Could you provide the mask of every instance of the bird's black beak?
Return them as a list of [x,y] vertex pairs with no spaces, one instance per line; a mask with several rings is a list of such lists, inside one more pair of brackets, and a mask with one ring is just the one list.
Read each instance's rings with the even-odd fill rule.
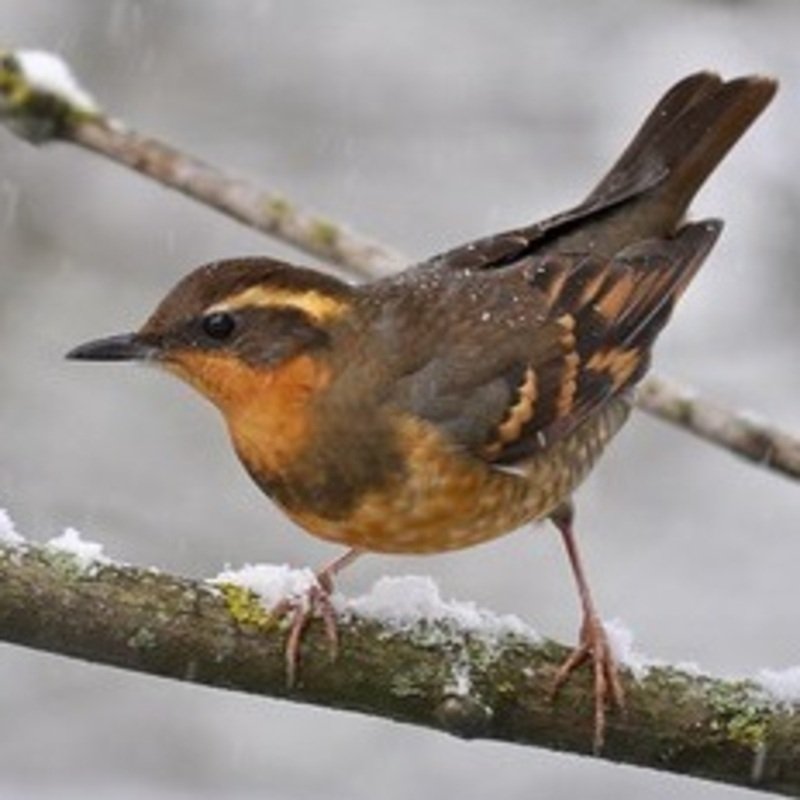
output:
[[156,357],[159,353],[159,349],[156,344],[137,333],[129,333],[104,338],[87,342],[69,351],[66,355],[67,359],[102,361],[115,361],[146,360]]

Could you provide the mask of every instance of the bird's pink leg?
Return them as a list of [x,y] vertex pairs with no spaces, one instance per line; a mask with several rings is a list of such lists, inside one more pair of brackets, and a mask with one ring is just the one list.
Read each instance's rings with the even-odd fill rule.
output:
[[315,582],[302,596],[283,599],[272,611],[272,615],[277,618],[286,616],[290,619],[285,649],[287,685],[291,688],[295,684],[302,640],[304,634],[312,618],[317,615],[322,619],[329,645],[331,659],[335,659],[338,651],[338,632],[335,612],[331,602],[335,576],[359,557],[364,552],[356,548],[351,548],[318,571],[315,576]]
[[573,525],[573,512],[571,504],[565,504],[550,516],[562,537],[578,589],[583,617],[578,644],[557,671],[551,692],[554,698],[573,672],[585,663],[592,661],[594,680],[594,750],[599,753],[604,743],[606,723],[605,717],[607,705],[624,710],[624,692],[619,676],[619,669],[610,647],[607,636],[593,601],[574,534]]

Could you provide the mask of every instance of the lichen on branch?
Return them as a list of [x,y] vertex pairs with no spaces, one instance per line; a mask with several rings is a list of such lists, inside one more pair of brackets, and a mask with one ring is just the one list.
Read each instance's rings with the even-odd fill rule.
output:
[[[299,681],[291,690],[286,686],[283,626],[268,618],[253,591],[231,583],[190,580],[150,570],[114,564],[103,558],[86,564],[91,549],[71,536],[56,546],[37,547],[10,536],[0,543],[0,639],[89,661],[225,689],[350,710],[444,731],[463,738],[486,738],[588,754],[592,746],[592,690],[588,671],[573,680],[554,703],[549,697],[552,678],[567,649],[538,637],[512,620],[496,617],[469,604],[443,603],[420,583],[395,586],[393,591],[423,591],[423,601],[391,618],[378,612],[386,606],[384,594],[339,605],[340,648],[332,663],[322,624],[314,621],[302,645]],[[753,681],[722,681],[664,666],[646,670],[640,679],[626,672],[627,714],[611,716],[602,758],[793,795],[800,795],[800,707],[776,700]]]
[[53,54],[42,51],[0,52],[0,116],[15,133],[22,138],[37,144],[56,138],[64,138],[71,127],[80,123],[99,119],[99,110],[93,99],[77,82],[66,64]]

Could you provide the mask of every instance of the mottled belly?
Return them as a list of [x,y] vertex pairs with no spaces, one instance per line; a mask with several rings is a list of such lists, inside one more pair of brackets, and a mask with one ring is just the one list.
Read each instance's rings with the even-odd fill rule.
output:
[[430,426],[409,420],[405,438],[408,443],[406,472],[395,481],[365,494],[345,519],[328,519],[310,512],[286,508],[287,513],[303,528],[324,539],[374,552],[420,554],[441,552],[469,547],[511,532],[524,524],[547,516],[566,500],[591,468],[610,439],[623,423],[627,413],[627,403],[617,401],[597,413],[570,435],[543,452],[510,469],[501,468],[455,450]]

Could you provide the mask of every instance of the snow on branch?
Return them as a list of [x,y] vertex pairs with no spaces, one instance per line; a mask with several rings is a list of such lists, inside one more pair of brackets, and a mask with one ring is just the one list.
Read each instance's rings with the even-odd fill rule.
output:
[[[128,167],[306,253],[329,262],[361,278],[375,277],[406,266],[410,261],[397,252],[337,222],[333,218],[305,210],[278,191],[260,189],[247,179],[236,177],[152,137],[144,136],[107,117],[74,78],[68,67],[54,56],[40,52],[19,51],[0,55],[0,118],[18,135],[37,144],[54,139],[71,142]],[[800,437],[711,402],[695,393],[653,376],[643,382],[636,400],[638,407],[701,438],[791,478],[800,479]]]
[[0,52],[0,116],[17,135],[31,142],[38,143],[65,136],[68,129],[83,121],[100,119],[99,109],[90,94],[80,86],[68,66],[54,54],[45,51],[31,50],[19,50],[12,52]]
[[[268,611],[277,598],[308,581],[305,572],[261,564],[223,573],[212,580],[192,580],[114,563],[72,529],[41,547],[23,541],[6,514],[0,510],[0,640],[130,670],[242,692],[353,711],[435,729],[464,738],[493,739],[590,755],[592,747],[592,692],[588,670],[570,682],[555,702],[550,700],[550,685],[567,648],[542,638],[514,616],[498,616],[468,603],[445,601],[430,578],[381,578],[368,595],[351,600],[335,598],[341,639],[338,658],[332,662],[321,622],[313,622],[302,645],[299,680],[290,691],[285,680],[284,633]],[[610,717],[604,759],[790,795],[800,795],[800,669],[762,672],[758,680],[723,681],[700,674],[698,670],[657,664],[631,651],[629,634],[617,624],[610,626],[623,660],[631,662],[623,677],[628,699],[627,714]]]
[[361,277],[368,277],[377,271],[390,272],[407,264],[402,256],[322,215],[299,208],[280,192],[260,189],[245,179],[234,176],[177,150],[158,140],[140,135],[102,113],[86,90],[78,84],[68,66],[57,56],[39,51],[14,51],[0,55],[0,117],[14,133],[36,144],[54,140],[71,141],[153,178],[242,222],[321,259],[341,266]]

